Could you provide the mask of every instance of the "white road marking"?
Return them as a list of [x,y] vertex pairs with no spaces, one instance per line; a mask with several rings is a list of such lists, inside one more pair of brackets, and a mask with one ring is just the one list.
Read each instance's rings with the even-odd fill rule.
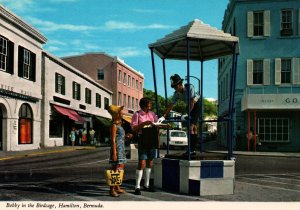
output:
[[300,184],[300,180],[298,179],[293,178],[279,177],[268,175],[264,176],[271,179],[287,180],[289,180],[295,182],[299,182]]
[[291,191],[300,193],[300,190],[296,190],[284,188],[279,187],[267,186],[265,185],[252,183],[240,181],[235,180],[235,182],[237,182],[250,185],[262,187],[267,188],[282,190]]
[[[300,186],[300,185],[287,183],[283,182],[274,181],[263,179],[254,178],[244,177],[238,177],[241,179],[256,180],[254,181],[258,180],[264,182],[279,184],[286,185]],[[267,174],[266,176],[263,176],[267,178],[268,178]]]
[[[200,197],[190,195],[176,194],[167,192],[160,190],[158,190],[156,191],[162,194],[167,195],[174,197],[186,198],[189,199],[194,198],[195,200],[206,201],[211,201],[213,200],[206,199],[199,196]],[[136,187],[135,186],[131,184],[124,184],[126,183],[122,184],[122,186],[126,186],[132,188]],[[139,198],[142,195],[137,195],[131,194],[135,197]]]

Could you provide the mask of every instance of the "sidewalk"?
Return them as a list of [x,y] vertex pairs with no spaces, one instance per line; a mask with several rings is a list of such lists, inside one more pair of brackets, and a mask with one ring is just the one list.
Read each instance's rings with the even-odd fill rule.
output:
[[2,160],[6,160],[14,158],[26,157],[40,155],[47,154],[64,152],[69,151],[81,150],[94,149],[97,147],[93,146],[58,146],[56,147],[49,147],[32,150],[14,151],[10,151],[4,152],[6,151],[0,151],[0,161]]
[[[270,156],[277,157],[299,157],[300,159],[300,153],[298,152],[273,152],[249,151],[239,151],[233,150],[233,156],[236,155],[255,156],[267,156],[272,157]],[[227,149],[219,145],[218,145],[216,141],[209,141],[204,143],[204,149],[206,152],[215,153],[219,153],[226,154],[228,153]]]

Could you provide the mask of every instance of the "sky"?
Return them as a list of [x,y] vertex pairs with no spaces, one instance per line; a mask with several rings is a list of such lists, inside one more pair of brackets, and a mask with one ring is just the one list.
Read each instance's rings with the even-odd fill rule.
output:
[[[198,19],[211,26],[221,30],[223,16],[229,0],[117,0],[0,0],[0,3],[43,34],[47,38],[47,42],[43,47],[44,49],[57,57],[63,57],[82,54],[90,52],[104,52],[112,56],[117,56],[134,69],[144,74],[144,88],[150,90],[154,91],[153,75],[151,57],[150,51],[148,45],[194,20]],[[217,99],[217,60],[204,62],[203,96],[206,98],[213,98]],[[167,89],[168,97],[173,91],[170,86],[169,77],[176,73],[185,78],[187,66],[186,61],[166,60]],[[158,56],[155,56],[155,63],[157,75],[158,94],[164,96],[162,69],[161,65],[162,61]],[[191,66],[190,75],[200,78],[200,62],[191,62]],[[191,78],[191,82],[198,90],[198,80]]]

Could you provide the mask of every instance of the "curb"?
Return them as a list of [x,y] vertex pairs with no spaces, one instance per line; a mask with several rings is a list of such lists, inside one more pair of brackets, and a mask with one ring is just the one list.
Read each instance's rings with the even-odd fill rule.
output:
[[[291,157],[300,158],[300,153],[293,153],[275,152],[255,152],[237,151],[233,151],[233,155],[253,156],[276,157]],[[216,151],[210,150],[205,152],[212,153],[222,153],[226,154],[229,152],[225,151]]]
[[39,151],[41,150],[35,151],[19,151],[15,152],[18,153],[19,152],[20,154],[9,155],[5,157],[0,157],[0,161],[5,160],[13,159],[17,158],[28,157],[36,156],[48,154],[59,153],[72,151],[81,150],[92,150],[97,148],[94,146],[84,146],[86,147],[81,147],[67,148],[57,149],[53,148],[53,150],[48,148],[46,149],[40,149],[45,151]]

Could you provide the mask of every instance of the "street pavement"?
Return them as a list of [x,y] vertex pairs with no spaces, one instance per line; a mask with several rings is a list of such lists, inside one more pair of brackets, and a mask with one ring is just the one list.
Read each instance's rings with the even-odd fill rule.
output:
[[[23,185],[19,182],[2,183],[1,186],[4,200],[10,199],[14,200],[14,193],[23,198],[25,187],[30,187],[30,193],[26,194],[26,199],[35,200],[39,198],[42,200],[46,199],[50,201],[57,200],[58,194],[61,200],[90,201],[101,199],[112,201],[117,199],[109,197],[103,175],[99,176],[98,171],[103,171],[108,164],[106,159],[109,151],[109,147],[98,148],[94,146],[62,146],[64,147],[44,148],[36,150],[0,152],[0,161],[11,160],[15,159],[20,162],[16,169],[22,167],[24,157],[29,157],[33,158],[45,166],[40,172],[36,171],[36,176],[44,174],[45,170],[51,174],[63,173],[63,176],[52,177],[46,182],[42,182],[40,178],[38,182],[31,181],[33,177],[28,177],[28,183],[25,179]],[[134,195],[134,180],[135,168],[137,164],[137,160],[129,160],[126,166],[126,175],[127,179],[123,185],[127,193],[116,200],[121,201],[224,201],[254,201],[258,202],[265,201],[300,201],[300,178],[299,161],[300,153],[262,152],[256,152],[234,151],[234,156],[237,156],[237,163],[234,195],[206,196],[192,196],[169,192],[158,189],[156,193],[143,192],[142,196],[138,196]],[[101,157],[97,156],[92,159],[90,157],[85,157],[86,162],[77,162],[70,166],[67,164],[60,166],[59,162],[55,162],[54,167],[47,168],[47,164],[42,161],[57,160],[62,158],[64,153],[72,153],[74,157],[84,153],[100,154],[105,151],[105,155]],[[291,164],[292,171],[284,168],[280,171],[274,167],[286,166],[284,165]],[[213,149],[208,152],[227,153],[220,150],[215,151],[213,146],[206,145],[206,149]],[[4,169],[9,166],[4,164]],[[88,172],[88,176],[84,176],[85,173]],[[97,173],[94,172],[97,167]],[[289,163],[285,163],[288,159]]]
[[[16,158],[17,157],[28,156],[32,156],[46,154],[57,153],[75,150],[83,150],[94,149],[97,147],[93,146],[58,146],[56,147],[47,147],[34,150],[12,151],[0,151],[0,160]],[[236,155],[253,156],[284,157],[299,157],[300,159],[300,153],[292,152],[275,152],[245,151],[233,151],[233,156]],[[227,151],[225,149],[217,145],[216,141],[211,141],[204,144],[204,148],[206,152],[227,154]]]

